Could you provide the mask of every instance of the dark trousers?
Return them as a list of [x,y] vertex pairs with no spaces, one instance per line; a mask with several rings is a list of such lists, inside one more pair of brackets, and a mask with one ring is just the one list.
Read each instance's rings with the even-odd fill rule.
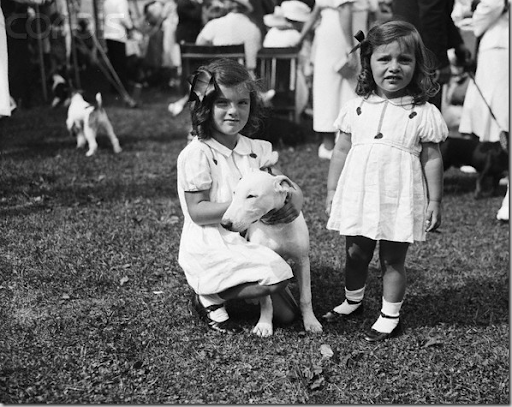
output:
[[125,43],[113,40],[106,39],[107,51],[107,55],[113,67],[125,89],[127,89],[128,82],[127,79],[127,66],[126,47]]
[[27,38],[17,38],[7,35],[8,61],[8,76],[10,92],[11,95],[18,105],[19,104],[25,107],[30,106],[31,93],[31,89],[30,89],[34,82],[33,73],[30,61],[29,43]]

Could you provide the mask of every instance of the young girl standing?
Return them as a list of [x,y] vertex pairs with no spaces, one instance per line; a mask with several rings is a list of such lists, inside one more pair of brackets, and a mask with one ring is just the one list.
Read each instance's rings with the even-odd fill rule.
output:
[[[272,295],[274,317],[283,322],[291,322],[297,315],[296,302],[285,287],[293,275],[289,264],[269,248],[249,242],[238,233],[225,230],[220,223],[232,199],[232,191],[241,177],[253,169],[265,169],[275,174],[281,174],[276,168],[277,155],[268,141],[249,139],[239,133],[243,130],[246,135],[256,128],[261,110],[259,90],[246,68],[234,61],[226,59],[219,59],[197,70],[191,82],[190,96],[192,125],[195,136],[179,155],[177,162],[177,183],[180,202],[184,217],[178,260],[194,293],[192,300],[193,309],[210,328],[221,333],[235,333],[241,331],[240,327],[230,320],[225,307],[225,301],[233,299],[252,299]],[[290,222],[298,216],[302,208],[303,198],[300,188],[294,183],[295,190],[290,194],[287,205],[271,215],[271,223]],[[261,337],[272,334],[257,324],[252,331]]]
[[437,91],[426,50],[418,32],[411,24],[400,21],[391,21],[372,28],[360,45],[362,70],[356,90],[358,97],[344,105],[335,123],[339,133],[328,173],[326,208],[329,217],[327,228],[346,236],[346,262],[345,301],[323,316],[325,320],[331,321],[361,312],[368,270],[377,242],[383,277],[383,293],[381,314],[365,336],[366,341],[376,342],[401,333],[399,315],[406,290],[405,259],[409,245],[415,241],[425,241],[426,233],[437,229],[441,222],[441,203],[443,188],[443,164],[438,144],[448,136],[448,130],[439,110],[425,101]]

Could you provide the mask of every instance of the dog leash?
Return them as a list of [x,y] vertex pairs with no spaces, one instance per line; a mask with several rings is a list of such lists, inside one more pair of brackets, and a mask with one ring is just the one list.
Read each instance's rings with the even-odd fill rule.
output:
[[504,130],[501,126],[493,112],[491,107],[485,98],[480,88],[475,79],[474,73],[470,71],[466,72],[473,82],[477,90],[488,109],[492,117],[496,123],[500,131],[500,142],[503,149],[508,153],[508,146],[509,132]]

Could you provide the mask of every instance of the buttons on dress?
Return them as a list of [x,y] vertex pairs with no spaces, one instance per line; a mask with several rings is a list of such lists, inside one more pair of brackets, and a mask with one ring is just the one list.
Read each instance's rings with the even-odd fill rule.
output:
[[414,117],[418,114],[414,111],[410,113],[409,116],[410,119],[414,118]]

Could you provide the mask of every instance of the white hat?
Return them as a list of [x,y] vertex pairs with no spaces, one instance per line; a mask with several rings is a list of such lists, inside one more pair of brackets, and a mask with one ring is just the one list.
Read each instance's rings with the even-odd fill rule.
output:
[[281,5],[282,12],[285,18],[292,21],[305,22],[309,19],[311,11],[310,7],[301,1],[297,0],[288,0],[282,2]]
[[279,5],[274,8],[274,13],[272,14],[268,14],[263,16],[264,23],[267,27],[288,28],[292,26],[287,22],[282,9]]

